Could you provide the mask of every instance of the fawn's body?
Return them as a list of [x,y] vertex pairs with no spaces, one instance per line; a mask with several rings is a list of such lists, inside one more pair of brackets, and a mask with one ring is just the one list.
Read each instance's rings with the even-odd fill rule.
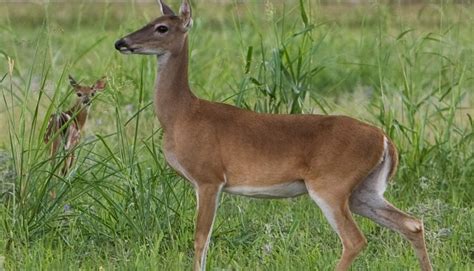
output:
[[177,17],[169,7],[160,2],[164,15],[137,31],[116,42],[115,47],[123,53],[151,54],[158,55],[159,70],[157,76],[155,102],[157,116],[164,130],[163,149],[167,162],[195,186],[197,197],[197,211],[194,270],[205,270],[205,259],[220,191],[255,197],[291,197],[306,193],[316,202],[342,241],[344,251],[336,269],[346,271],[367,242],[352,218],[351,211],[369,218],[382,225],[402,233],[413,245],[423,270],[432,270],[425,248],[422,223],[418,219],[408,216],[388,203],[383,197],[387,182],[396,169],[397,153],[393,144],[379,129],[351,118],[342,116],[296,115],[282,115],[260,114],[224,104],[205,101],[194,96],[189,88],[187,75],[188,61],[187,31],[191,25],[191,14],[189,4],[185,0]]
[[64,164],[61,170],[61,175],[66,175],[72,166],[75,158],[74,154],[74,150],[80,142],[81,132],[86,122],[92,98],[96,92],[105,89],[105,79],[98,80],[93,86],[81,86],[70,76],[69,78],[71,86],[73,87],[76,93],[77,97],[76,101],[73,106],[69,110],[52,115],[48,123],[48,126],[44,137],[44,141],[47,145],[52,140],[51,144],[50,155],[54,159],[60,150],[64,150],[65,155]]

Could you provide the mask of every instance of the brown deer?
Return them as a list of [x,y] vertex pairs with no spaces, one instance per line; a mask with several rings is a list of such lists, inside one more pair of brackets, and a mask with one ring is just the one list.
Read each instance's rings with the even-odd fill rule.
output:
[[102,91],[106,85],[105,76],[99,80],[92,86],[87,86],[79,85],[75,79],[69,75],[69,81],[77,96],[75,104],[67,111],[58,113],[51,116],[44,138],[44,141],[47,145],[52,139],[50,154],[53,162],[60,150],[64,150],[65,155],[64,164],[61,170],[61,173],[64,177],[68,173],[74,162],[74,150],[80,142],[81,132],[86,122],[92,100],[97,91]]
[[383,196],[389,179],[395,174],[398,161],[396,148],[393,143],[380,129],[346,116],[261,114],[224,104],[199,99],[191,92],[188,81],[188,31],[192,24],[190,4],[183,0],[178,16],[160,0],[159,5],[163,16],[152,21],[140,29],[122,38],[115,43],[115,48],[123,53],[156,55],[159,68],[157,75],[154,101],[156,114],[163,129],[163,153],[168,164],[193,185],[197,195],[197,216],[194,247],[195,251],[194,270],[204,270],[207,250],[218,203],[220,191],[252,197],[269,198],[293,197],[307,193],[321,209],[330,224],[342,241],[343,251],[335,270],[347,270],[355,258],[366,245],[366,240],[353,219],[351,212],[359,214],[400,233],[411,243],[418,257],[422,270],[432,270],[425,244],[423,222],[406,214],[393,206]]

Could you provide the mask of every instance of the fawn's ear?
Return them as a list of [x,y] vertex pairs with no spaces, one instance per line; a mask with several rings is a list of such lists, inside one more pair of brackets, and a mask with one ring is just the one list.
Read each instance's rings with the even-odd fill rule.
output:
[[69,77],[69,81],[71,86],[75,89],[79,89],[80,87],[76,80],[70,75],[67,77]]
[[167,5],[161,0],[157,0],[157,2],[160,8],[162,15],[175,15],[174,11]]
[[188,0],[183,0],[182,4],[181,4],[179,13],[180,13],[179,17],[180,16],[183,22],[183,26],[185,30],[186,30],[190,29],[193,23],[191,9],[191,7]]
[[106,77],[103,77],[97,81],[93,86],[93,89],[100,91],[104,89],[106,86]]

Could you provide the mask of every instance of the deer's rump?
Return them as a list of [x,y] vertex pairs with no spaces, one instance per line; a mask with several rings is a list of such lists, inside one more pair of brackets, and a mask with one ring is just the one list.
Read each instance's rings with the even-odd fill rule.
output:
[[[61,135],[58,135],[58,138],[62,138],[61,137],[65,138],[67,135],[68,130],[67,127],[62,128],[64,127],[68,122],[71,118],[71,116],[64,112],[60,112],[62,113],[57,113],[53,115],[48,123],[48,127],[46,132],[45,135],[45,143],[49,142],[56,132],[63,128],[61,131]],[[70,124],[74,124],[74,121],[73,123],[69,123]]]
[[79,129],[75,119],[71,120],[71,115],[67,112],[62,112],[53,115],[48,124],[47,131],[46,131],[44,140],[46,144],[51,140],[52,140],[55,134],[59,131],[62,133],[56,137],[53,144],[52,143],[53,152],[57,151],[60,145],[64,146],[65,149],[69,149],[72,143],[78,140],[80,136]]

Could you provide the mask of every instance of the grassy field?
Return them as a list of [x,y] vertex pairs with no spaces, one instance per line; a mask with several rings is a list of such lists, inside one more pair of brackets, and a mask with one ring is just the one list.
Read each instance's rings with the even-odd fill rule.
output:
[[[157,64],[153,57],[120,55],[113,47],[114,41],[159,15],[154,3],[94,3],[74,0],[74,4],[0,4],[0,176],[1,180],[0,231],[0,264],[9,270],[191,270],[195,208],[194,190],[165,164],[161,149],[161,130],[150,105]],[[469,4],[386,5],[382,4],[350,5],[326,5],[302,1],[193,1],[194,26],[190,33],[190,82],[193,90],[200,97],[262,112],[287,113],[347,114],[381,127],[394,139],[400,151],[400,170],[386,192],[387,199],[404,210],[424,220],[429,251],[435,270],[474,270],[474,214],[473,210],[474,182],[474,7]],[[307,196],[285,200],[259,200],[223,194],[208,256],[208,270],[332,270],[342,250],[339,241],[320,211]],[[66,177],[57,176],[48,156],[48,148],[42,140],[49,115],[69,107],[74,97],[66,79],[69,73],[89,84],[106,74],[108,88],[94,100],[74,170]],[[418,270],[418,263],[408,243],[397,234],[381,228],[366,219],[355,217],[370,243],[353,265],[353,270]],[[54,190],[57,196],[53,199],[49,192]],[[169,1],[176,8],[179,1]]]

